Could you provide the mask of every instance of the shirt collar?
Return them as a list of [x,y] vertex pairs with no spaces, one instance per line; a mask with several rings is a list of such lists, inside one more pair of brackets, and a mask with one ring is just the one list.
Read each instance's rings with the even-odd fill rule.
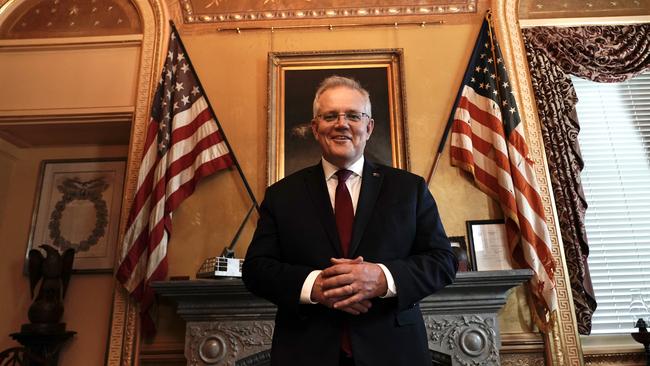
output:
[[[328,161],[324,158],[322,158],[322,164],[326,180],[328,180],[340,169]],[[346,169],[352,171],[355,175],[362,176],[364,163],[364,156],[362,155],[357,161]]]

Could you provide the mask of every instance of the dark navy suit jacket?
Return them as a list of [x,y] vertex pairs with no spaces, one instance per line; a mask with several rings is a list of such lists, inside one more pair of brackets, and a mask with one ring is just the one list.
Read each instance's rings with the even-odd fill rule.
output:
[[348,322],[354,358],[357,366],[408,366],[431,365],[425,328],[418,304],[420,300],[454,281],[457,263],[442,225],[435,202],[422,178],[412,173],[365,161],[361,188],[355,217],[349,257],[363,256],[365,261],[385,264],[396,282],[397,296],[393,298],[375,298],[368,313],[355,316],[317,304],[299,304],[302,285],[310,272],[330,266],[330,258],[342,257],[334,216],[321,164],[301,170],[270,186],[260,207],[260,218],[243,266],[243,281],[251,292],[272,302],[278,306],[271,354],[273,366],[337,366],[340,351],[341,324],[344,320]]

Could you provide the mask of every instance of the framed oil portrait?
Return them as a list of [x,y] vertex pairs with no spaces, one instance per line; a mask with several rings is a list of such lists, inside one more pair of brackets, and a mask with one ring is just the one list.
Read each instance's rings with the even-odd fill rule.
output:
[[40,178],[38,182],[31,227],[25,258],[25,271],[27,267],[27,257],[30,250],[45,243],[62,251],[72,247],[75,251],[73,271],[77,273],[109,273],[113,270],[115,250],[118,238],[118,229],[126,164],[126,158],[108,158],[104,159],[49,160],[41,162]]
[[366,146],[365,157],[374,162],[404,169],[409,169],[406,122],[406,105],[405,104],[402,49],[379,49],[373,50],[303,52],[279,52],[269,53],[268,108],[268,138],[267,181],[269,185],[298,170],[317,163],[321,156],[320,149],[312,134],[311,128],[313,97],[321,81],[330,76],[335,75],[350,77],[356,80],[369,92],[375,126],[371,137]]
[[508,245],[504,220],[471,220],[466,222],[468,234],[471,265],[475,271],[505,270],[513,269],[510,258],[510,252]]

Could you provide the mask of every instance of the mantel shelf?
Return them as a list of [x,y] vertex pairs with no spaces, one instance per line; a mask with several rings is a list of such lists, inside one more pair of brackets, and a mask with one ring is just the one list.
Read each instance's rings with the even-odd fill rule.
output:
[[[151,284],[155,291],[164,298],[169,298],[178,305],[177,312],[184,320],[191,321],[230,319],[234,316],[240,319],[273,319],[276,309],[274,305],[263,299],[254,296],[246,289],[240,278],[219,278],[209,280],[203,279],[175,281],[159,281]],[[505,304],[509,290],[526,281],[532,276],[532,271],[527,269],[518,270],[467,272],[458,273],[455,282],[441,291],[422,300],[420,305],[423,312],[428,314],[495,313]]]

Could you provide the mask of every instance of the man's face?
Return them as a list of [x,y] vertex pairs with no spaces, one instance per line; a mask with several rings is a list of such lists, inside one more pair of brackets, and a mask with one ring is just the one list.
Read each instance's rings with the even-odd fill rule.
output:
[[[365,105],[363,96],[356,90],[341,86],[328,89],[319,96],[318,103],[318,115],[323,116],[330,114],[341,114],[336,120],[329,122],[323,118],[315,117],[311,123],[313,133],[321,148],[323,156],[326,160],[340,168],[347,168],[363,154],[366,142],[370,137],[374,127],[374,121],[365,114]],[[344,117],[343,113],[353,113],[360,114],[364,113],[359,121],[350,121]]]

